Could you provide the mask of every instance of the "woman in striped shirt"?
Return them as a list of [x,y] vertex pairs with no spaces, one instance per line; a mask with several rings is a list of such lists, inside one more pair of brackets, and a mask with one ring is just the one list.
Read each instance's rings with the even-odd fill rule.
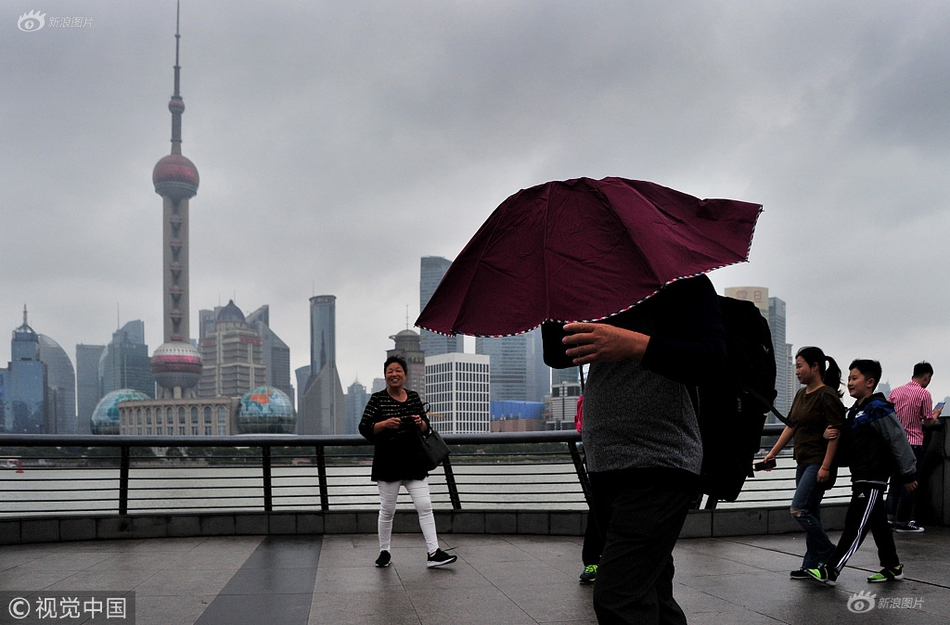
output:
[[427,471],[421,456],[419,433],[428,433],[430,426],[424,407],[417,392],[405,388],[408,367],[406,361],[397,355],[385,360],[384,369],[387,388],[372,395],[364,411],[359,427],[360,434],[375,445],[371,479],[377,482],[380,495],[380,510],[378,520],[378,532],[380,552],[376,562],[376,567],[388,567],[391,561],[391,537],[398,493],[401,486],[405,486],[415,506],[428,551],[427,567],[434,568],[451,564],[457,560],[457,556],[446,554],[439,546],[427,478]]

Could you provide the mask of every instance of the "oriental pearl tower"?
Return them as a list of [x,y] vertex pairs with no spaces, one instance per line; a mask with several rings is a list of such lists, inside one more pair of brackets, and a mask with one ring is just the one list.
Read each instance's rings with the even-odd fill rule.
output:
[[188,227],[189,200],[196,195],[199,183],[199,176],[195,165],[181,153],[181,117],[185,108],[180,92],[179,42],[180,38],[178,19],[176,14],[176,58],[174,68],[174,91],[168,106],[172,116],[171,154],[160,159],[154,168],[152,177],[156,193],[163,197],[163,325],[164,343],[154,351],[151,363],[152,372],[159,387],[157,399],[192,398],[196,396],[196,386],[202,371],[201,357],[197,349],[190,343],[189,328],[189,231]]

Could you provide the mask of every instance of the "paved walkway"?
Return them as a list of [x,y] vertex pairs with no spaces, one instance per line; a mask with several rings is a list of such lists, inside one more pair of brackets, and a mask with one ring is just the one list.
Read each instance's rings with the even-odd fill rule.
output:
[[[459,535],[442,535],[444,547],[454,547],[460,560],[449,569],[427,570],[421,534],[396,534],[391,568],[375,569],[376,541],[373,535],[279,536],[252,536],[81,542],[0,547],[0,623],[77,623],[81,620],[11,620],[7,609],[11,598],[67,595],[87,591],[116,594],[134,592],[136,625],[300,625],[324,623],[343,624],[476,624],[593,623],[590,588],[577,584],[581,542],[580,537]],[[898,549],[905,564],[907,580],[889,584],[867,585],[865,576],[878,568],[873,542],[869,539],[833,588],[787,578],[788,571],[798,566],[803,548],[802,534],[710,539],[683,539],[676,548],[676,594],[692,625],[792,624],[807,625],[826,623],[944,625],[950,621],[950,528],[929,528],[925,534],[897,536]],[[859,592],[875,594],[875,606],[866,613],[853,613],[847,606],[860,607]],[[122,623],[99,616],[90,622]]]

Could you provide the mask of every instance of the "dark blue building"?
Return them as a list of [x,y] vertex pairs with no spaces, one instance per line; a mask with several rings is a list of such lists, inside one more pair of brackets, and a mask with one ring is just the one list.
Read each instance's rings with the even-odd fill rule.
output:
[[46,364],[40,360],[40,337],[27,323],[27,314],[24,306],[24,323],[14,331],[11,346],[11,360],[7,369],[0,370],[0,424],[6,433],[42,434],[51,432],[49,409],[48,373]]

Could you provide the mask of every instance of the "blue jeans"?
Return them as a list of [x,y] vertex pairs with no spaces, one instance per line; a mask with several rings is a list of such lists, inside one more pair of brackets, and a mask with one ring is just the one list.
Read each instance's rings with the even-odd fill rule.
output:
[[791,503],[791,511],[801,511],[796,519],[805,531],[806,543],[806,552],[803,559],[802,568],[815,568],[820,564],[827,562],[835,552],[835,546],[828,538],[821,524],[820,515],[820,503],[825,491],[817,481],[817,475],[821,464],[798,464],[796,472],[796,490]]

